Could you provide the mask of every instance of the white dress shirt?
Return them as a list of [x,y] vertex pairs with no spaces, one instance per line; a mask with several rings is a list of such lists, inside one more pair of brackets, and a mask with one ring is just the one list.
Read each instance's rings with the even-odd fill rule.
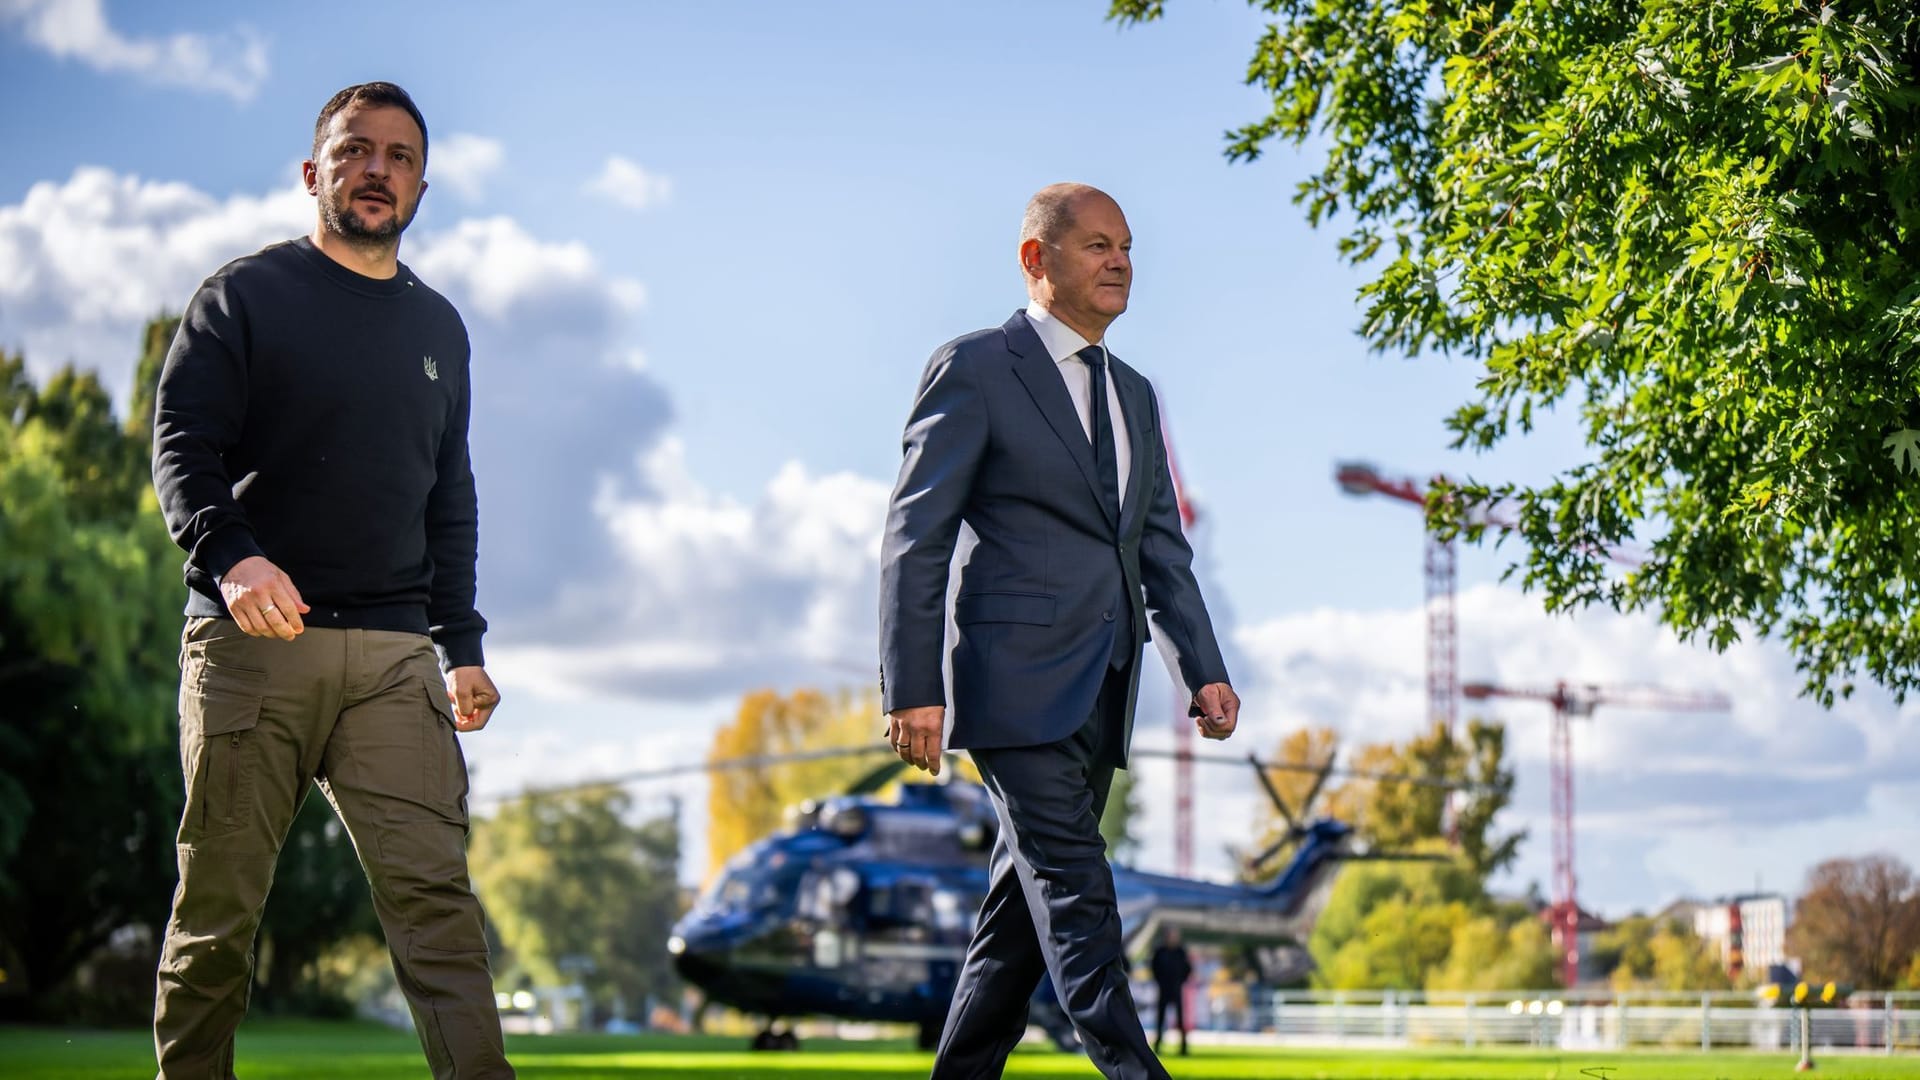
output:
[[[1092,374],[1087,364],[1077,358],[1077,353],[1093,344],[1055,317],[1037,302],[1031,302],[1024,312],[1053,359],[1074,404],[1090,446],[1092,442],[1093,422],[1091,395]],[[1118,487],[1123,508],[1126,501],[1130,471],[1131,439],[1116,389],[1110,361],[1103,339],[1098,345],[1109,361],[1105,380],[1108,408],[1114,437]]]

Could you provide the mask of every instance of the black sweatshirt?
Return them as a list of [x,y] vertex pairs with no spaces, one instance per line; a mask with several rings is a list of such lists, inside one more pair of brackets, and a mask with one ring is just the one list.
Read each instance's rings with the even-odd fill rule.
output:
[[430,632],[446,667],[481,665],[485,622],[476,610],[477,504],[467,442],[470,401],[468,338],[456,309],[402,265],[393,279],[366,278],[333,261],[303,237],[231,262],[205,281],[191,301],[166,360],[158,388],[153,470],[160,505],[175,540],[186,550],[187,616],[226,616],[217,582],[235,563],[261,554],[285,571],[312,610],[302,617],[309,626]]

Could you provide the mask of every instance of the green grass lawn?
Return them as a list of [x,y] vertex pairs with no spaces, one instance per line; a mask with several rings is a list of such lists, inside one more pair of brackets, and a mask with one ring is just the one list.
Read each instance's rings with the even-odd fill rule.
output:
[[[1193,1057],[1169,1059],[1169,1070],[1180,1080],[1629,1080],[1783,1080],[1794,1076],[1791,1054],[1569,1054],[1499,1051],[1252,1050],[1196,1047]],[[813,1040],[798,1054],[751,1054],[735,1038],[581,1035],[511,1038],[508,1048],[521,1077],[531,1080],[754,1080],[777,1077],[904,1080],[926,1077],[931,1055],[913,1052],[905,1042],[859,1043]],[[264,1020],[242,1028],[236,1072],[245,1080],[310,1080],[338,1077],[354,1080],[416,1080],[427,1073],[412,1035],[369,1025]],[[152,1076],[151,1041],[146,1032],[0,1027],[0,1078],[7,1080],[123,1080]],[[1820,1060],[1817,1076],[1863,1080],[1920,1080],[1920,1057],[1832,1055]],[[1098,1078],[1098,1072],[1083,1059],[1036,1049],[1016,1053],[1006,1075],[1029,1078]]]

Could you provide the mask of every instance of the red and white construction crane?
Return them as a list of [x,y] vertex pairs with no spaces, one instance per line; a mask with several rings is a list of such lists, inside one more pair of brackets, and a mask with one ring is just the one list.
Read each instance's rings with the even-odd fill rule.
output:
[[[1456,551],[1453,542],[1427,529],[1424,561],[1427,627],[1427,693],[1430,724],[1443,726],[1450,736],[1454,734],[1459,693],[1457,661],[1458,635],[1455,597],[1457,585]],[[1429,481],[1384,474],[1371,464],[1356,462],[1337,463],[1334,478],[1343,491],[1351,495],[1380,495],[1420,507],[1424,512],[1431,484],[1445,482],[1446,476],[1437,474]],[[1474,521],[1502,531],[1515,527],[1511,504],[1502,503],[1472,511]],[[1635,566],[1644,562],[1642,554],[1624,545],[1605,548],[1606,557],[1619,564]]]
[[[1428,624],[1426,646],[1428,711],[1430,724],[1442,727],[1451,738],[1455,730],[1459,692],[1457,671],[1456,554],[1453,542],[1428,529],[1426,533],[1425,564],[1426,610]],[[1344,492],[1353,495],[1378,494],[1425,508],[1428,483],[1407,477],[1388,477],[1369,464],[1349,462],[1336,465],[1335,479]]]
[[1668,711],[1727,711],[1732,703],[1722,694],[1676,691],[1640,686],[1607,687],[1561,681],[1551,688],[1510,688],[1483,682],[1466,683],[1460,690],[1467,699],[1516,698],[1544,701],[1553,707],[1553,726],[1550,739],[1552,790],[1553,903],[1549,911],[1553,933],[1561,953],[1564,986],[1576,986],[1579,959],[1577,882],[1575,869],[1574,770],[1570,726],[1572,718],[1590,719],[1598,705]]

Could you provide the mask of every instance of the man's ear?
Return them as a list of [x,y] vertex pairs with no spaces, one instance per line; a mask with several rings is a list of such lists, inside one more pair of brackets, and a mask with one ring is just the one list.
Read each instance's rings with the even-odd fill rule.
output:
[[314,161],[308,160],[302,162],[301,168],[304,188],[311,195],[318,195],[318,182],[317,167]]
[[1020,244],[1019,255],[1023,271],[1029,279],[1036,279],[1044,275],[1044,243],[1036,238],[1028,238]]

